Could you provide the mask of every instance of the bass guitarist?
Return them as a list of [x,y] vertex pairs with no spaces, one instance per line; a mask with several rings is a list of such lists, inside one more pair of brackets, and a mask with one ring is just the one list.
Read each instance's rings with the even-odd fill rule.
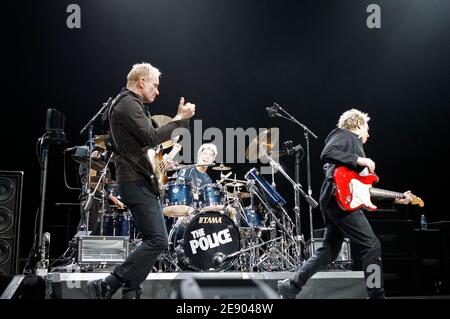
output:
[[130,209],[134,219],[136,228],[142,236],[143,241],[123,263],[117,266],[107,278],[87,282],[89,297],[96,299],[109,299],[122,286],[123,299],[136,299],[140,297],[142,283],[150,272],[159,255],[168,248],[168,237],[163,217],[158,191],[148,174],[153,173],[146,156],[148,149],[171,139],[172,132],[178,128],[185,128],[189,126],[188,119],[195,115],[195,104],[185,103],[182,96],[180,100],[177,114],[172,122],[155,129],[149,120],[150,115],[144,103],[152,103],[159,94],[159,83],[160,71],[148,63],[141,63],[133,66],[127,77],[127,85],[113,102],[108,111],[111,141],[114,147],[116,167],[116,176],[119,194],[124,202]]

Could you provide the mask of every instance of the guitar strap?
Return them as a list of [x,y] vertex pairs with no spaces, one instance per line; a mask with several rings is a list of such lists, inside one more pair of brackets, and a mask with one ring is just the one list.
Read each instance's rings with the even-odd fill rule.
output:
[[116,154],[116,157],[122,157],[137,171],[143,174],[145,178],[149,181],[151,185],[153,190],[156,194],[160,194],[159,184],[155,175],[154,172],[149,170],[141,165],[124,152],[122,152],[115,138],[114,132],[111,123],[111,115],[114,107],[126,94],[126,92],[121,92],[113,101],[108,111],[109,133],[110,131],[111,142],[113,149]]

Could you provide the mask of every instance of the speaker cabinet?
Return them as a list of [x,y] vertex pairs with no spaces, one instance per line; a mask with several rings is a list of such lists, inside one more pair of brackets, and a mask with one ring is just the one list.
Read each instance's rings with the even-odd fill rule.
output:
[[7,171],[0,171],[0,275],[14,275],[18,273],[19,242],[20,228],[21,202],[22,198],[23,172]]
[[392,257],[410,257],[414,256],[414,248],[413,243],[414,225],[412,220],[369,220],[370,223],[374,232],[380,241],[382,249],[382,255]]

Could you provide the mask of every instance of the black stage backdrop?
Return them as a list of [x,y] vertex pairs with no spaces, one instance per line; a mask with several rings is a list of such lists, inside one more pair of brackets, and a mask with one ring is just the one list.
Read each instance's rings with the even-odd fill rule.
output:
[[[40,200],[40,170],[35,151],[35,143],[44,132],[46,109],[56,108],[66,115],[66,134],[70,143],[64,147],[84,144],[88,135],[79,136],[80,130],[105,101],[125,85],[126,75],[132,64],[143,61],[151,62],[162,71],[160,97],[151,106],[151,113],[174,116],[180,95],[197,105],[196,119],[203,120],[203,128],[257,128],[280,127],[281,141],[291,140],[306,146],[301,128],[282,119],[268,117],[265,108],[277,102],[318,135],[318,140],[311,140],[311,167],[313,196],[317,201],[323,174],[319,156],[326,136],[335,125],[340,114],[350,108],[358,108],[371,114],[370,138],[366,148],[367,155],[375,160],[380,178],[379,187],[400,191],[410,189],[426,201],[424,210],[412,209],[410,215],[417,223],[423,211],[431,222],[449,218],[445,203],[449,173],[447,163],[450,109],[450,18],[450,2],[446,0],[297,1],[239,0],[138,0],[120,1],[116,0],[62,1],[21,2],[2,10],[3,36],[3,55],[1,123],[1,170],[21,170],[25,171],[21,237],[22,243],[21,257],[26,257],[31,246],[35,216]],[[54,206],[58,202],[77,202],[78,192],[67,189],[63,183],[63,146],[51,146],[50,150],[46,209],[44,230],[52,232],[52,258],[62,253],[75,230],[65,228],[77,224],[78,210]],[[369,4],[377,4],[381,11],[381,28],[368,28],[366,20],[371,13],[367,12]],[[278,173],[275,179],[279,190],[288,201],[289,211],[294,206],[290,184]],[[81,28],[68,29],[66,20],[74,12],[66,9],[73,3],[80,7]],[[302,225],[305,236],[309,237],[308,207],[302,199]],[[76,184],[76,165],[67,157],[68,182]],[[231,164],[239,179],[255,164]],[[294,177],[294,158],[284,158],[280,161],[290,175]],[[306,191],[306,162],[304,158],[301,163],[301,183]],[[320,228],[323,222],[318,208],[314,213],[314,227]],[[212,179],[219,178],[215,171]]]

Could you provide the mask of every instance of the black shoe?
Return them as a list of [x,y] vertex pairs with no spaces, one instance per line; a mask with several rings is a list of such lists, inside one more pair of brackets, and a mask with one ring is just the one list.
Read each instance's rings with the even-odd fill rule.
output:
[[124,291],[123,294],[122,299],[141,299],[142,290],[140,289],[136,290],[134,290]]
[[112,295],[121,287],[112,287],[103,279],[100,279],[96,280],[88,281],[87,285],[89,297],[91,299],[111,299]]
[[282,280],[278,281],[278,290],[281,295],[282,299],[296,299],[297,294],[300,292],[300,289],[294,287],[292,283],[289,279],[284,279],[286,280]]

